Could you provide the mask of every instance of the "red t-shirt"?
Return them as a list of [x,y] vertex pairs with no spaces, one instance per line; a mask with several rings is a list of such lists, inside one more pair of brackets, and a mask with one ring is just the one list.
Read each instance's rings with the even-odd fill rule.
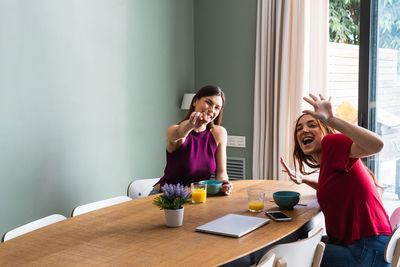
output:
[[348,158],[353,141],[343,134],[330,134],[323,138],[321,146],[321,159],[319,179],[317,189],[317,198],[322,211],[324,213],[327,233],[329,237],[329,243],[344,245],[349,245],[363,237],[378,235],[391,235],[391,227],[387,213],[386,213],[374,182],[361,160],[357,158]]

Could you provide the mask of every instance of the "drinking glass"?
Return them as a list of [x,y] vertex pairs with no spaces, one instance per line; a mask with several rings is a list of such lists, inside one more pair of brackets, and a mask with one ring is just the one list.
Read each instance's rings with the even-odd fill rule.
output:
[[193,183],[191,183],[192,203],[202,203],[206,201],[207,191],[207,184],[201,184],[197,182]]
[[252,189],[248,189],[248,205],[249,211],[254,212],[261,212],[264,208],[265,195],[266,191],[262,189],[258,189],[250,188]]

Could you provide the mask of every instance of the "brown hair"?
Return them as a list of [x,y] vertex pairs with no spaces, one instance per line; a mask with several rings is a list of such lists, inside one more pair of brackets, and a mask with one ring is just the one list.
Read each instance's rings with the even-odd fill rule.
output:
[[221,96],[222,100],[222,106],[218,115],[213,121],[207,124],[207,129],[213,128],[215,124],[220,126],[222,119],[223,107],[225,103],[225,97],[223,92],[220,87],[212,85],[208,85],[203,87],[196,93],[191,102],[190,107],[187,113],[182,121],[177,124],[179,124],[184,121],[189,119],[189,118],[191,114],[194,110],[194,102],[204,97],[213,96]]
[[[294,148],[293,155],[295,170],[297,169],[297,162],[299,165],[299,171],[304,175],[308,175],[317,172],[318,170],[311,171],[309,172],[305,171],[304,164],[308,166],[313,169],[318,169],[321,165],[310,155],[306,155],[300,147],[297,137],[297,126],[300,119],[307,114],[302,114],[297,120],[295,125],[294,134],[294,142],[295,146]],[[322,132],[324,136],[337,132],[333,128],[329,126],[325,123],[315,118],[314,118]],[[362,161],[366,169],[372,178],[376,186],[381,189],[381,198],[383,194],[384,188],[376,183],[376,179],[374,174],[366,165],[363,161]]]

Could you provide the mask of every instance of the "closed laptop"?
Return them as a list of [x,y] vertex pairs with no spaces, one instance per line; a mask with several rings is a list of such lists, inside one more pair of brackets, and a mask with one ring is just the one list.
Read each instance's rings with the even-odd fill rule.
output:
[[196,230],[197,231],[227,236],[234,237],[240,237],[266,224],[270,221],[268,218],[261,218],[250,216],[241,215],[235,214],[229,214],[197,227]]

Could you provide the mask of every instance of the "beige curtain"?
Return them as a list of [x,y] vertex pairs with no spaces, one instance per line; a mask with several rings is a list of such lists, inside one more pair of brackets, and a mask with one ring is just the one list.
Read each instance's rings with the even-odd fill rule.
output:
[[292,126],[304,107],[302,97],[308,95],[309,92],[315,93],[324,92],[327,82],[326,78],[328,31],[328,0],[258,0],[256,59],[255,84],[254,114],[253,159],[253,179],[284,179],[278,157],[284,157],[289,164],[293,167],[291,158],[292,144]]

